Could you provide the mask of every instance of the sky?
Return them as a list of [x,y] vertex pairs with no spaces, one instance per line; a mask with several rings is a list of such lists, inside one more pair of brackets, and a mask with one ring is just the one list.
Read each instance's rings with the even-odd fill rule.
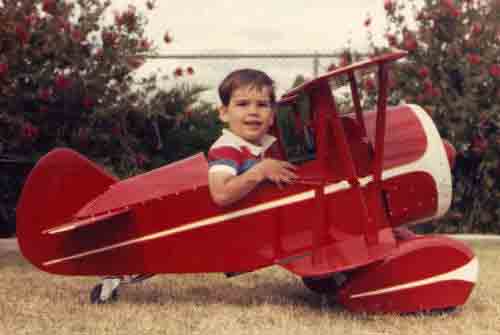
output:
[[[371,17],[372,23],[370,27],[375,36],[383,36],[385,27],[384,0],[349,0],[345,1],[333,0],[292,0],[288,1],[256,0],[249,1],[233,0],[214,0],[210,1],[188,0],[156,0],[156,9],[148,14],[147,36],[151,37],[159,48],[160,54],[235,53],[281,53],[335,52],[346,46],[350,39],[353,48],[357,50],[366,49],[367,43],[366,35],[367,29],[363,24],[367,16]],[[192,65],[196,73],[190,78],[179,79],[186,81],[195,81],[210,87],[213,92],[217,84],[232,70],[243,67],[253,67],[265,71],[275,79],[278,93],[282,93],[289,88],[296,76],[300,74],[310,77],[313,71],[312,59],[298,60],[271,59],[267,60],[149,60],[141,70],[144,73],[160,71],[170,74],[176,66],[186,67]],[[112,0],[113,8],[124,9],[130,4],[135,5],[141,11],[145,9],[146,0]],[[162,41],[165,31],[170,31],[174,41],[167,45]],[[320,60],[320,72],[325,71],[331,60]]]

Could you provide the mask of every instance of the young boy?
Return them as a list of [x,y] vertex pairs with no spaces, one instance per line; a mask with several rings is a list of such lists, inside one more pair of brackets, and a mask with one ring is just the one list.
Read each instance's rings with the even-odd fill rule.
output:
[[[227,124],[229,129],[224,129],[223,134],[211,147],[208,154],[209,164],[209,186],[212,197],[215,203],[221,206],[227,206],[239,200],[249,193],[262,181],[269,180],[276,183],[281,187],[282,183],[291,183],[298,177],[294,172],[295,168],[291,163],[263,157],[266,151],[274,143],[275,138],[267,134],[274,120],[275,96],[273,82],[266,74],[260,71],[249,69],[244,69],[230,73],[222,82],[219,87],[219,95],[223,105],[219,109],[219,118]],[[100,290],[93,299],[93,303],[100,303],[109,301],[118,287],[125,279],[121,277],[110,277],[104,279]],[[226,273],[228,277],[238,273]]]
[[283,183],[291,183],[298,177],[294,172],[295,166],[287,162],[268,158],[264,158],[266,150],[270,148],[276,139],[267,133],[274,121],[275,103],[274,83],[271,78],[261,71],[250,69],[242,69],[230,73],[219,86],[219,94],[222,104],[219,110],[219,118],[228,125],[228,129],[224,129],[221,137],[213,144],[208,153],[209,167],[209,186],[212,197],[215,203],[221,206],[227,206],[241,199],[254,189],[258,184],[265,180],[269,180],[281,187]]

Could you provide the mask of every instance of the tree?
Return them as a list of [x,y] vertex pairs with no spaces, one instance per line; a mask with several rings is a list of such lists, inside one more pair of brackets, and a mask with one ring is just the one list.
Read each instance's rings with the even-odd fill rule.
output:
[[[136,80],[135,72],[145,61],[144,55],[154,53],[157,49],[145,35],[144,28],[147,23],[146,13],[154,9],[154,1],[147,1],[142,11],[133,6],[114,12],[114,20],[108,23],[105,18],[110,9],[111,0],[22,0],[12,1],[0,0],[0,156],[17,157],[34,162],[52,148],[64,146],[73,148],[120,176],[128,176],[178,158],[178,147],[159,145],[169,141],[176,128],[182,126],[183,122],[170,122],[174,119],[183,120],[185,110],[192,109],[202,114],[201,121],[212,117],[210,105],[203,105],[203,112],[193,107],[203,87],[176,87],[168,91],[157,88],[157,82],[161,79],[154,75]],[[9,200],[18,196],[20,184],[13,188],[12,178],[6,177],[1,179],[3,189],[8,189]],[[183,68],[179,67],[172,71],[171,79],[194,74],[192,67]],[[174,104],[162,105],[163,101],[175,95]],[[164,37],[165,43],[172,43],[172,35],[167,32]],[[185,149],[182,154],[190,154]]]
[[[377,45],[370,31],[368,35],[372,53],[377,54],[392,48],[406,49],[409,53],[407,60],[396,65],[391,80],[396,89],[389,98],[391,103],[407,102],[422,105],[436,123],[442,136],[450,140],[458,151],[457,163],[454,172],[454,195],[452,209],[445,219],[446,225],[441,225],[445,230],[457,232],[500,232],[500,135],[498,131],[500,118],[500,0],[443,0],[407,1],[385,0],[387,45]],[[363,81],[363,86],[369,93],[364,102],[373,103],[374,82]],[[365,24],[369,30],[370,24]]]

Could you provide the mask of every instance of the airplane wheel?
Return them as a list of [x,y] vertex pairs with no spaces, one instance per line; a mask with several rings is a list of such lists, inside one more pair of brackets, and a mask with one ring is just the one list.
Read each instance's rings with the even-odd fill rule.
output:
[[90,300],[92,304],[101,304],[113,302],[117,300],[118,298],[118,289],[116,288],[113,290],[111,295],[108,299],[104,300],[101,299],[101,293],[103,285],[101,284],[97,284],[91,291],[90,296]]
[[341,273],[337,273],[332,276],[323,278],[309,277],[303,277],[302,280],[305,286],[310,290],[318,294],[323,295],[335,295],[347,277]]

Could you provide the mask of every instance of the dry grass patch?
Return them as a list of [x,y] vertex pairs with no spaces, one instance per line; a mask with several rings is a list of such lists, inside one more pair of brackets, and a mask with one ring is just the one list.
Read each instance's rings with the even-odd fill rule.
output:
[[0,335],[43,334],[55,333],[60,335],[79,334],[299,334],[409,334],[413,335],[446,334],[500,334],[500,269],[500,244],[490,243],[472,243],[481,263],[480,279],[469,302],[462,308],[450,314],[401,316],[395,315],[362,315],[349,313],[326,298],[319,297],[305,289],[299,279],[279,268],[272,268],[229,279],[220,274],[186,275],[168,275],[155,277],[143,283],[121,288],[119,301],[113,304],[96,306],[89,303],[89,291],[97,282],[96,278],[52,276],[35,269],[16,254],[9,254],[0,258]]

